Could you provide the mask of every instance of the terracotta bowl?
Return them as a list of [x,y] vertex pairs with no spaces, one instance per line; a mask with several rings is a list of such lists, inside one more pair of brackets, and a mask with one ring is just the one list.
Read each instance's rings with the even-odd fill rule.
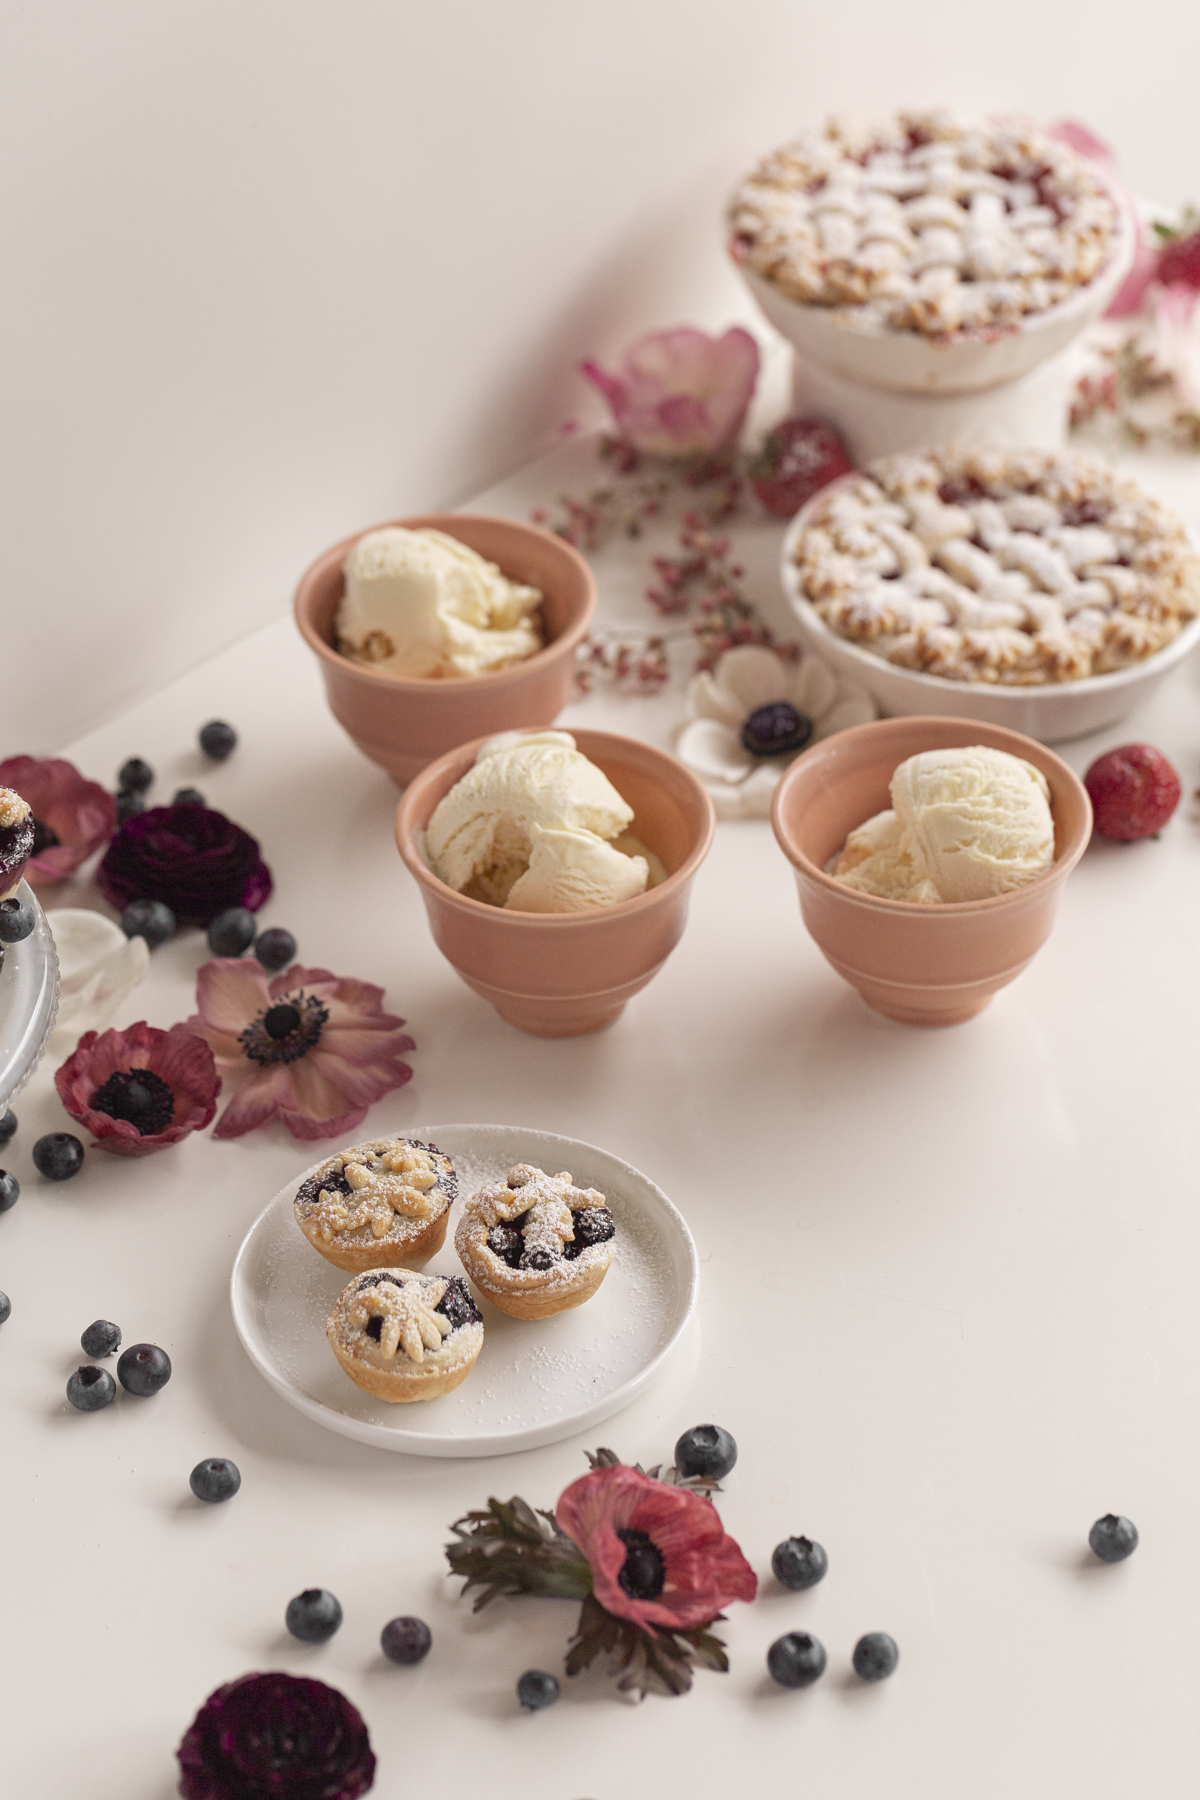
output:
[[651,980],[683,934],[691,882],[711,844],[715,819],[712,803],[699,781],[672,756],[644,742],[608,733],[574,730],[577,748],[606,774],[635,811],[630,831],[658,855],[668,872],[666,881],[637,898],[608,907],[571,914],[530,913],[494,907],[459,894],[438,879],[427,866],[421,847],[424,831],[439,801],[472,765],[483,738],[466,743],[421,772],[407,789],[397,811],[396,832],[400,853],[421,888],[435,942],[465,982],[514,1026],[533,1035],[556,1037],[582,1035],[604,1028],[619,1016],[628,1000]]
[[539,587],[544,593],[543,622],[548,642],[543,650],[509,668],[478,676],[437,679],[396,679],[340,655],[333,643],[333,621],[344,590],[343,567],[347,554],[365,531],[344,539],[322,554],[305,572],[296,591],[294,607],[298,629],[319,659],[331,711],[362,752],[403,786],[431,762],[470,737],[551,724],[571,696],[575,650],[590,625],[596,603],[595,581],[585,560],[564,541],[537,527],[504,518],[467,514],[434,514],[384,522],[411,528],[433,528],[454,537],[501,568],[512,579]]
[[[828,961],[877,1012],[904,1023],[935,1027],[960,1023],[975,1015],[1027,966],[1052,929],[1063,882],[1082,854],[1091,835],[1092,809],[1081,780],[1051,750],[1015,732],[966,719],[913,717],[875,722],[833,736],[803,754],[785,774],[776,791],[772,816],[776,838],[794,868],[805,925]],[[890,805],[889,781],[898,764],[919,751],[981,744],[1021,757],[1042,771],[1049,783],[1055,828],[1055,862],[1046,874],[1018,889],[987,900],[925,906],[868,896],[830,878],[824,866],[854,828]]]

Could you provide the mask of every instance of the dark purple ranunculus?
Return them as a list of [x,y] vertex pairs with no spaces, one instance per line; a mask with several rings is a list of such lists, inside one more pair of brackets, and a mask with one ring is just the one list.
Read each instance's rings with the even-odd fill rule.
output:
[[356,1800],[373,1786],[376,1764],[365,1723],[356,1708],[341,1692],[315,1679],[273,1672],[247,1674],[217,1689],[202,1706],[176,1752],[181,1768],[179,1791],[185,1800]]
[[102,893],[119,912],[135,899],[157,899],[171,908],[179,923],[206,927],[217,914],[235,906],[257,911],[272,893],[272,876],[253,837],[217,811],[193,803],[151,809],[128,818],[116,833],[97,871],[96,879]]

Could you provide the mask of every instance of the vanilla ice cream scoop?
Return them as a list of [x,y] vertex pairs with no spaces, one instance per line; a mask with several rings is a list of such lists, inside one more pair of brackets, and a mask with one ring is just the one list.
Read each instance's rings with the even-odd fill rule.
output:
[[523,660],[544,646],[536,614],[543,598],[540,590],[511,581],[496,567],[454,537],[430,528],[410,529],[396,526],[368,532],[355,543],[344,564],[345,589],[336,620],[337,647],[342,654],[386,674],[404,678],[438,678],[477,675]]
[[990,898],[1031,881],[1049,869],[1054,859],[1054,829],[1048,785],[1040,771],[1024,760],[982,745],[920,752],[898,766],[889,783],[894,809],[877,815],[851,833],[830,872],[851,887],[882,897],[929,903],[949,903]]
[[607,777],[578,750],[570,733],[504,734],[483,744],[470,771],[444,796],[432,815],[425,836],[425,851],[433,873],[455,890],[492,904],[526,911],[569,912],[612,904],[644,892],[651,874],[646,856],[627,854],[609,842],[625,831],[634,814]]

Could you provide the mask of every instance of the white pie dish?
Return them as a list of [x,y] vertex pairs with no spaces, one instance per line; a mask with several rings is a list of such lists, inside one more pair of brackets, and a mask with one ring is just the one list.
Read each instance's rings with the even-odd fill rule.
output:
[[843,677],[866,687],[886,717],[931,715],[974,718],[986,724],[1013,730],[1051,745],[1115,725],[1149,697],[1200,641],[1200,617],[1190,620],[1164,648],[1140,662],[1107,674],[1039,686],[1002,686],[990,683],[964,682],[901,667],[846,639],[829,627],[802,591],[793,552],[816,507],[826,500],[836,483],[821,490],[790,522],[781,547],[781,582],[797,623],[803,650],[819,655]]
[[[404,1134],[435,1145],[453,1160],[459,1178],[457,1209],[486,1181],[502,1180],[513,1165],[526,1160],[553,1172],[569,1168],[578,1185],[598,1187],[607,1196],[618,1228],[618,1251],[602,1286],[585,1305],[537,1323],[510,1319],[473,1292],[485,1318],[485,1339],[477,1364],[459,1389],[429,1403],[390,1406],[358,1389],[337,1364],[324,1335],[325,1320],[349,1278],[315,1252],[295,1223],[293,1200],[300,1183],[326,1160],[324,1156],[282,1188],[255,1221],[238,1251],[230,1279],[234,1324],[250,1359],[272,1388],[295,1409],[327,1429],[374,1447],[423,1456],[459,1458],[504,1454],[558,1441],[601,1422],[634,1400],[658,1374],[676,1347],[695,1308],[699,1277],[696,1247],[683,1217],[663,1192],[638,1170],[606,1150],[555,1134],[498,1124],[407,1126]],[[446,1246],[428,1264],[425,1273],[463,1274],[452,1247],[455,1212]]]

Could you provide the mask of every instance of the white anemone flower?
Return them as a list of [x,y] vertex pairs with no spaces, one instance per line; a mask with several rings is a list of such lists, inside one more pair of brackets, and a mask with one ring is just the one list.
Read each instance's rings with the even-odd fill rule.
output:
[[149,948],[142,937],[127,939],[120,927],[99,913],[86,909],[58,908],[46,914],[57,952],[60,972],[60,998],[54,1036],[57,1045],[75,1039],[85,1031],[105,1028],[123,999],[143,980],[149,965]]
[[780,702],[787,703],[812,724],[811,743],[877,718],[877,706],[864,688],[843,679],[815,655],[803,656],[798,663],[787,663],[773,651],[761,646],[738,646],[723,653],[712,672],[695,675],[687,691],[687,720],[677,732],[675,753],[700,778],[713,799],[719,818],[768,817],[775,787],[785,769],[800,751],[766,756],[751,754],[742,741],[743,726],[758,709]]

